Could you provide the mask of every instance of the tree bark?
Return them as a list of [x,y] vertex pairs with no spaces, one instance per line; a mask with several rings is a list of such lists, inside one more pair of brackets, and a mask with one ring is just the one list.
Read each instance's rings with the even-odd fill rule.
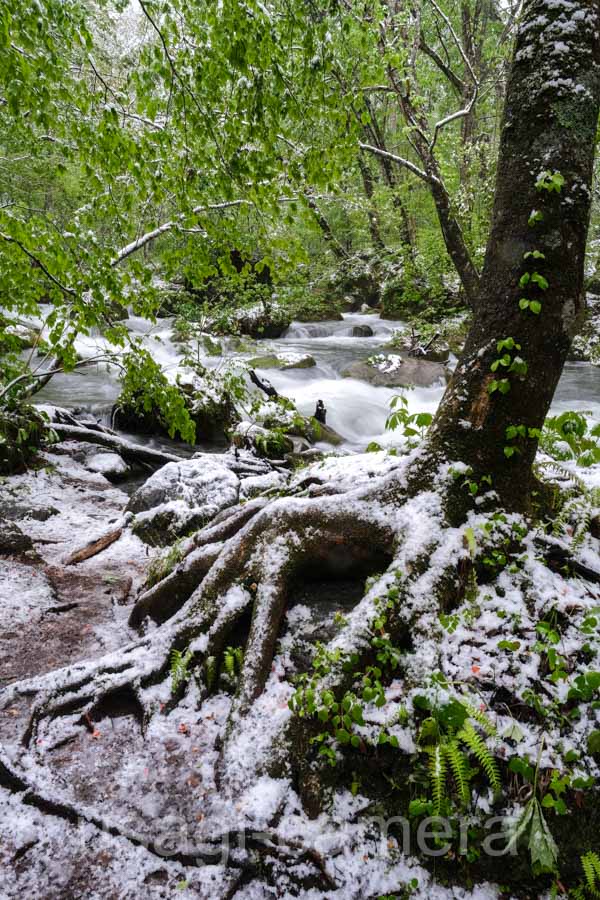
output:
[[374,204],[373,197],[374,191],[372,174],[368,165],[363,158],[359,156],[358,162],[366,198],[368,201],[368,217],[369,229],[372,243],[375,250],[385,250],[385,244],[382,237],[378,219],[377,211]]
[[[459,460],[471,467],[474,481],[489,476],[502,504],[515,509],[528,507],[532,482],[532,466],[538,445],[537,432],[544,423],[584,305],[584,253],[589,220],[596,130],[600,99],[600,8],[595,0],[575,0],[569,10],[569,32],[565,28],[565,12],[547,0],[529,0],[525,7],[508,84],[501,139],[492,225],[473,322],[463,353],[432,425],[429,448],[449,460]],[[567,50],[556,54],[552,35],[562,34]],[[498,342],[512,339],[517,347],[498,347]],[[521,299],[537,305],[522,308]],[[495,361],[509,358],[492,371]],[[525,256],[534,251],[544,257]]]

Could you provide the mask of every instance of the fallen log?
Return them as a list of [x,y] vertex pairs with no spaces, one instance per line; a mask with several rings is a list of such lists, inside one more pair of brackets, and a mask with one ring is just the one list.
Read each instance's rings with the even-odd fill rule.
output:
[[183,458],[174,454],[135,444],[115,435],[97,431],[90,428],[54,423],[51,426],[58,436],[67,440],[87,441],[112,450],[120,455],[125,461],[160,466],[170,462],[180,462]]

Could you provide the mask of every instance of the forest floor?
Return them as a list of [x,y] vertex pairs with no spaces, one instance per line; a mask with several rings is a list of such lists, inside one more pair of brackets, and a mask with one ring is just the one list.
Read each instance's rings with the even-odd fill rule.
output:
[[[27,753],[18,744],[31,712],[28,697],[20,697],[0,712],[0,739],[8,755],[42,778],[43,788],[54,797],[66,797],[131,831],[133,841],[85,821],[66,821],[62,814],[36,808],[21,794],[0,786],[0,897],[89,898],[257,898],[293,896],[339,898],[379,897],[413,883],[415,896],[491,898],[498,895],[494,888],[448,889],[434,885],[430,875],[413,860],[402,855],[394,838],[382,839],[361,815],[369,800],[341,791],[327,813],[309,821],[296,795],[285,780],[259,779],[251,789],[233,798],[220,797],[215,782],[216,743],[227,718],[231,697],[219,692],[198,710],[190,695],[170,713],[155,717],[143,728],[133,696],[98,707],[86,722],[73,717],[52,723]],[[100,554],[76,565],[65,564],[70,555],[120,520],[129,496],[74,458],[76,445],[65,443],[42,456],[42,466],[6,479],[0,490],[0,514],[14,522],[31,541],[31,549],[6,551],[0,559],[0,679],[3,686],[118,650],[134,637],[126,623],[135,595],[155,554],[129,531]],[[192,848],[202,841],[203,822],[221,820],[232,841],[210,850],[216,861],[199,860],[199,865],[171,858],[187,841]],[[271,691],[263,711],[265,718],[289,715],[284,679],[279,693]],[[249,866],[250,850],[242,847],[250,830],[267,850],[262,869]],[[376,472],[386,454],[369,454],[363,466]],[[277,851],[277,838],[298,848],[296,853]],[[254,765],[251,752],[246,765]]]

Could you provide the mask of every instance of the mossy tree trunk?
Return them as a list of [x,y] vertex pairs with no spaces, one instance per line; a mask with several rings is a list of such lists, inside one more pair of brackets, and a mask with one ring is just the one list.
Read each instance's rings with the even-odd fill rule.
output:
[[538,445],[537,434],[545,420],[584,306],[584,255],[590,211],[592,176],[600,96],[600,8],[596,0],[574,0],[567,9],[548,0],[529,0],[525,6],[508,85],[501,137],[492,225],[473,322],[463,353],[432,426],[429,447],[441,456],[469,464],[475,480],[489,476],[502,504],[512,508],[527,508],[532,480],[532,466]]

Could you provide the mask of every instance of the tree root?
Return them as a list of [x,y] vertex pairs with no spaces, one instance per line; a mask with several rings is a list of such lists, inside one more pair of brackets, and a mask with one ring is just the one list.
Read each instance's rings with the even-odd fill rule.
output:
[[338,886],[328,872],[323,857],[313,848],[305,846],[302,842],[287,838],[282,840],[276,831],[261,831],[246,829],[214,835],[202,844],[175,848],[166,856],[162,847],[156,847],[153,842],[139,832],[134,831],[107,817],[100,816],[86,807],[60,796],[60,792],[49,791],[34,784],[30,771],[22,771],[0,751],[0,787],[19,795],[22,802],[37,809],[42,813],[52,815],[76,826],[84,822],[104,833],[124,840],[136,847],[142,847],[162,861],[176,862],[183,866],[196,868],[205,865],[213,865],[225,848],[237,847],[247,852],[228,853],[227,865],[239,874],[234,886],[238,886],[244,876],[254,873],[256,867],[250,855],[251,852],[280,857],[284,860],[305,861],[316,868],[327,888],[334,889]]
[[[145,690],[167,680],[172,650],[191,652],[189,669],[198,671],[208,657],[220,658],[242,617],[251,610],[251,622],[237,689],[225,731],[218,771],[222,782],[236,785],[235,745],[267,684],[291,586],[316,577],[363,576],[381,573],[381,584],[399,584],[401,600],[389,622],[395,639],[414,632],[436,652],[430,623],[443,605],[449,586],[458,580],[459,565],[467,554],[461,529],[448,529],[443,543],[439,542],[445,516],[441,491],[412,506],[403,487],[380,480],[360,489],[327,497],[284,498],[268,502],[262,497],[225,513],[184,543],[185,558],[170,574],[139,597],[130,621],[138,625],[147,615],[164,624],[121,650],[91,663],[83,663],[8,687],[0,702],[4,705],[18,695],[36,698],[22,744],[37,749],[37,736],[43,721],[78,713],[80,722],[108,696],[124,690],[133,691],[146,718],[157,712],[156,690],[145,700]],[[328,649],[352,648],[363,663],[370,658],[376,590],[375,586],[348,616],[347,624]],[[342,691],[353,676],[340,670],[331,672],[332,689]],[[277,775],[290,774],[289,762],[276,754]],[[175,693],[165,712],[178,700]],[[275,738],[285,744],[286,733]],[[296,762],[300,744],[293,749]]]

